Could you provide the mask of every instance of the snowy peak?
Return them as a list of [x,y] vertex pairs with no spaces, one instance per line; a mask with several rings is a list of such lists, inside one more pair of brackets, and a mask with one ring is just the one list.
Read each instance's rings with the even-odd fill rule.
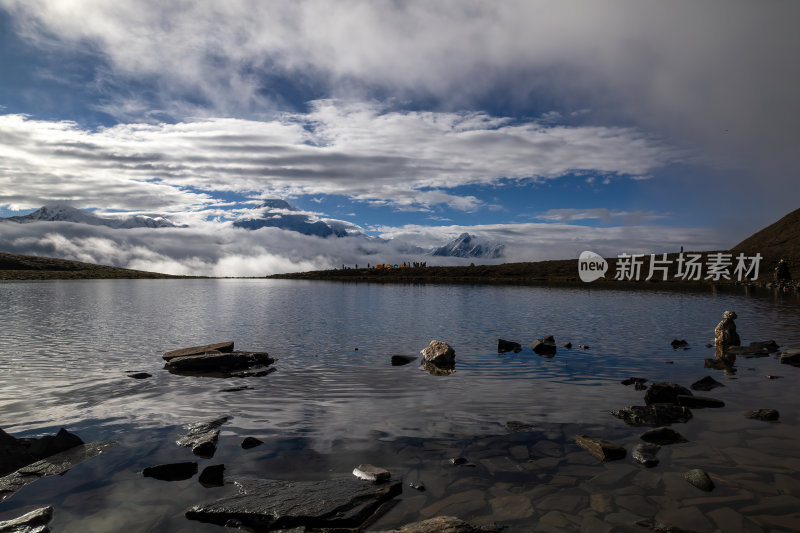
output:
[[68,205],[60,204],[43,206],[29,215],[0,218],[1,220],[19,223],[27,223],[43,221],[78,223],[99,226],[105,226],[117,229],[128,229],[142,227],[154,228],[177,227],[172,222],[163,217],[154,217],[142,215],[137,215],[120,218],[111,218],[101,217]]
[[346,222],[328,219],[320,219],[312,215],[303,213],[298,209],[282,199],[267,199],[259,207],[256,214],[247,216],[235,221],[232,226],[252,230],[256,230],[265,227],[273,227],[303,234],[324,237],[332,236],[341,237],[361,233],[357,227]]
[[437,248],[430,253],[434,256],[440,256],[470,258],[479,258],[494,259],[503,257],[505,246],[501,244],[497,245],[488,242],[478,237],[465,232],[452,241],[441,247]]

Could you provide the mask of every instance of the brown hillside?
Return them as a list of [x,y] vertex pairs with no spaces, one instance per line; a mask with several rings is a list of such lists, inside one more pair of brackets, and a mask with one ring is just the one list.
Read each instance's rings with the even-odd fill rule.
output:
[[797,209],[774,223],[759,231],[735,246],[732,251],[745,253],[749,255],[758,253],[771,260],[777,260],[781,258],[795,262],[800,261],[800,209]]

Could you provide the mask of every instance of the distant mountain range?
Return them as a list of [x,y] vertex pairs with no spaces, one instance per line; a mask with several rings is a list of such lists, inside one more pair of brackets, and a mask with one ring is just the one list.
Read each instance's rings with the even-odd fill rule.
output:
[[444,256],[451,257],[472,258],[493,259],[502,258],[504,254],[505,245],[501,244],[494,244],[486,241],[478,237],[465,232],[460,235],[455,239],[445,245],[430,252],[431,256]]
[[0,218],[0,221],[6,221],[20,223],[28,223],[44,221],[68,222],[110,227],[115,229],[148,228],[157,228],[178,227],[166,218],[142,215],[138,215],[116,218],[101,217],[93,214],[67,205],[57,204],[42,207],[32,213],[22,216],[16,216],[5,218]]
[[[369,242],[384,240],[366,235],[358,226],[340,220],[319,218],[311,214],[305,213],[281,199],[268,199],[250,213],[233,222],[234,227],[250,230],[256,230],[267,226],[313,236],[326,237],[333,236],[339,238],[357,236]],[[110,227],[116,229],[147,228],[164,228],[187,227],[176,225],[165,217],[157,216],[137,215],[122,217],[102,217],[64,204],[53,204],[41,208],[27,215],[0,218],[0,222],[30,223],[46,221],[55,222],[66,222]],[[440,247],[426,250],[410,244],[404,248],[404,253],[411,255],[429,255],[443,257],[494,259],[503,257],[504,245],[491,243],[468,233],[463,233],[455,239]]]

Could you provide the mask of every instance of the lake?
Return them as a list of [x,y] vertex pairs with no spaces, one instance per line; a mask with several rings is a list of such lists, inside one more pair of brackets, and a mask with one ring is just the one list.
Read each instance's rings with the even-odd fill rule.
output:
[[[713,331],[724,310],[734,309],[743,343],[773,339],[784,348],[800,347],[800,300],[795,296],[765,291],[669,292],[502,286],[357,284],[279,280],[95,280],[0,283],[0,427],[14,436],[40,436],[65,427],[86,441],[115,440],[119,446],[58,476],[40,479],[0,504],[0,521],[37,505],[54,506],[53,531],[222,531],[219,527],[186,520],[185,509],[235,492],[234,487],[203,488],[195,478],[171,483],[141,476],[143,467],[197,458],[176,443],[186,424],[223,415],[234,417],[224,425],[215,457],[199,465],[226,464],[225,476],[309,480],[347,476],[361,462],[386,467],[405,484],[400,501],[372,526],[384,530],[436,515],[455,515],[476,523],[506,523],[511,531],[642,531],[632,524],[645,517],[696,530],[790,531],[800,527],[800,462],[796,384],[800,369],[778,363],[775,356],[737,360],[734,373],[704,368],[704,358],[714,358]],[[695,409],[692,421],[674,425],[690,442],[661,448],[658,467],[647,469],[631,460],[630,451],[646,428],[628,426],[609,411],[643,403],[643,392],[619,383],[632,375],[687,386],[708,374],[726,385],[705,394],[726,402],[722,409]],[[162,352],[176,348],[235,339],[237,349],[265,351],[277,359],[275,372],[263,377],[225,379],[175,375],[163,370]],[[447,341],[456,351],[455,373],[435,376],[415,365],[390,366],[391,355],[415,355],[433,339]],[[601,464],[574,443],[574,434],[591,434],[627,447],[625,460]],[[574,345],[549,359],[535,354],[529,344],[545,334]],[[708,471],[718,488],[704,493],[681,479],[690,467]],[[779,409],[780,423],[746,420],[741,411],[763,407]],[[497,354],[498,337],[522,343],[522,353]],[[250,435],[266,444],[246,451],[239,444]],[[465,456],[475,467],[453,467],[450,457]],[[529,431],[509,431],[509,420],[533,425]],[[669,345],[674,338],[687,340],[690,348],[675,350]],[[150,372],[150,379],[129,379],[127,371]],[[428,489],[420,493],[407,485],[421,479]],[[240,385],[249,389],[220,392]]]

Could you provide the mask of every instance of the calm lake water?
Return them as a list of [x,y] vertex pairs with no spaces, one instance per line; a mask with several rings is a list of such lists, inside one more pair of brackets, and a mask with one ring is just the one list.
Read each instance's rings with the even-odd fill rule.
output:
[[[704,368],[703,358],[713,357],[713,329],[727,308],[738,312],[737,324],[743,343],[774,338],[783,348],[800,347],[800,303],[796,297],[769,292],[686,293],[491,286],[354,284],[276,280],[94,280],[0,283],[0,427],[16,436],[38,436],[66,427],[86,441],[115,440],[120,446],[59,476],[41,479],[0,504],[0,521],[37,505],[54,505],[54,531],[222,531],[219,527],[185,520],[184,509],[233,493],[233,487],[204,488],[194,479],[170,483],[142,477],[141,469],[160,463],[193,460],[191,451],[174,444],[186,424],[221,415],[233,416],[223,429],[216,455],[199,466],[225,463],[227,479],[240,476],[306,480],[348,476],[355,465],[367,462],[386,467],[406,481],[401,501],[373,526],[382,530],[443,513],[486,524],[497,519],[515,531],[625,530],[639,518],[657,519],[700,531],[726,530],[737,523],[742,531],[790,531],[800,527],[800,453],[797,449],[799,368],[782,365],[773,357],[738,360],[735,374]],[[632,449],[644,429],[628,427],[608,411],[642,403],[643,393],[619,383],[632,375],[687,385],[710,374],[726,386],[705,394],[726,401],[726,408],[695,410],[692,421],[674,426],[691,442],[662,448],[659,467],[647,470],[629,459],[601,465],[573,443],[576,432],[607,438]],[[275,373],[262,377],[220,379],[173,375],[162,369],[164,350],[235,339],[237,349],[267,351],[277,359]],[[456,349],[456,372],[448,376],[433,376],[415,364],[392,367],[392,354],[415,355],[433,339],[445,340]],[[546,334],[574,345],[549,359],[534,354],[529,343]],[[703,468],[714,477],[718,489],[705,494],[679,478],[688,468]],[[782,422],[768,423],[745,419],[742,410],[762,407],[779,408]],[[523,343],[522,353],[497,354],[498,337]],[[509,432],[508,420],[534,424],[533,432]],[[454,468],[447,459],[463,454],[477,467]],[[249,435],[265,441],[264,446],[244,451],[239,445]],[[154,376],[144,380],[130,379],[125,371],[145,371]],[[419,479],[428,487],[424,493],[408,488],[407,482]],[[673,338],[687,339],[689,350],[671,349]],[[220,392],[243,384],[250,389]]]

